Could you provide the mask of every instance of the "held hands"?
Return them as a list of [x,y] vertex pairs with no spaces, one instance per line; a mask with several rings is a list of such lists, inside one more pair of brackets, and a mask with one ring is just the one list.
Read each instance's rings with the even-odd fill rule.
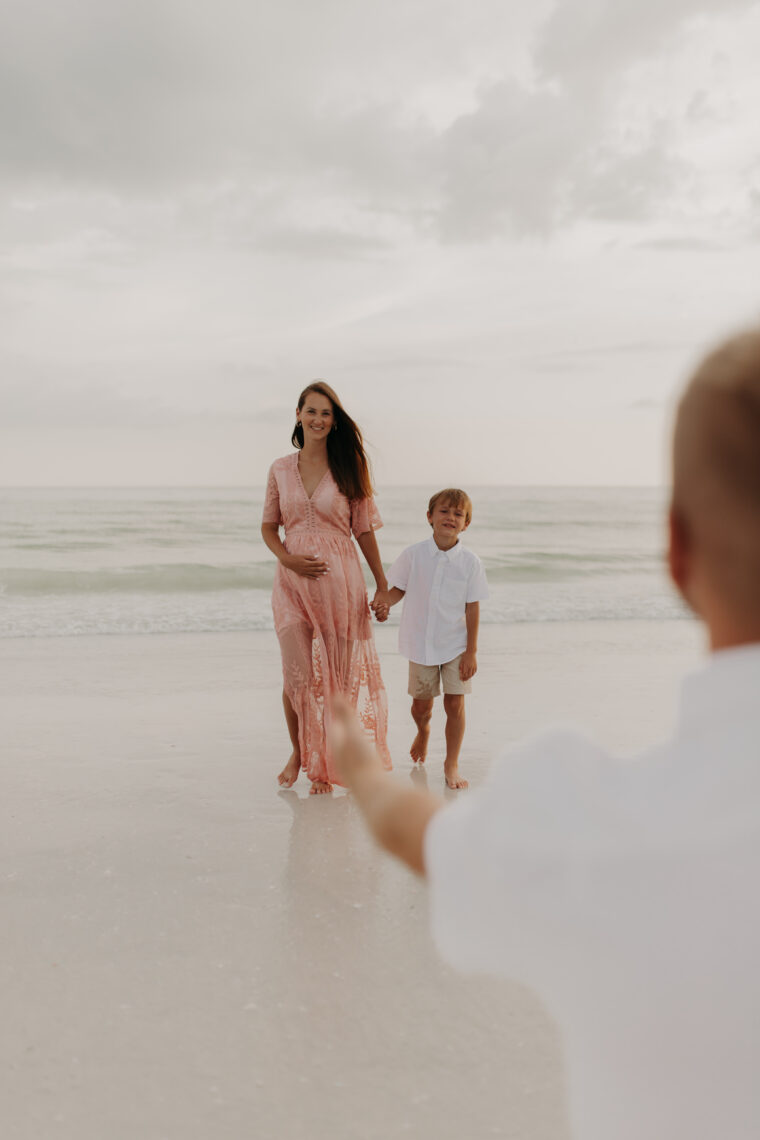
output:
[[287,569],[291,570],[299,575],[313,579],[318,578],[329,571],[328,564],[315,555],[307,555],[293,554],[288,556],[287,560],[282,560]]
[[477,658],[475,652],[465,650],[460,661],[459,670],[461,680],[466,681],[471,679],[477,671]]
[[384,622],[388,619],[390,608],[387,598],[388,591],[377,589],[369,608],[373,611],[378,622]]
[[387,620],[391,608],[404,597],[404,591],[395,586],[382,589],[378,588],[375,594],[371,607],[374,611],[378,621],[383,621]]

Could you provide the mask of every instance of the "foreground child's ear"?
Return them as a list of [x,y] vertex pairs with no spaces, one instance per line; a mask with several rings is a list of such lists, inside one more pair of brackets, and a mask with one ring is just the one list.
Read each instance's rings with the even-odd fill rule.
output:
[[427,511],[427,521],[432,528],[433,524],[432,513],[429,511]]
[[675,507],[671,506],[668,517],[668,543],[667,558],[669,574],[678,591],[687,603],[691,605],[689,596],[691,553],[691,542],[689,528],[683,516]]

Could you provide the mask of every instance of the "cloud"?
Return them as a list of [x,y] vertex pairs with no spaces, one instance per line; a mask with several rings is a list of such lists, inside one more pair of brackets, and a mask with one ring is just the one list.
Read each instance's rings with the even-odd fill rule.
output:
[[627,220],[645,219],[656,215],[661,203],[669,198],[687,176],[689,168],[686,162],[669,152],[667,141],[656,137],[656,132],[646,144],[630,151],[625,147],[604,144],[591,149],[579,166],[572,186],[570,212],[575,215],[606,220]]
[[[30,365],[25,383],[7,383],[2,390],[3,416],[0,431],[7,435],[30,429],[114,429],[136,431],[186,426],[199,423],[212,424],[253,422],[262,427],[287,424],[293,413],[292,401],[274,400],[261,394],[265,390],[258,369],[246,369],[246,382],[237,389],[233,404],[219,396],[218,388],[199,392],[191,408],[165,396],[151,398],[138,393],[124,393],[95,382],[73,383],[64,388],[53,378],[34,376],[38,369]],[[224,381],[229,377],[229,369],[221,365],[218,376]]]
[[541,231],[553,226],[574,165],[593,128],[576,104],[553,92],[529,92],[508,81],[485,92],[476,111],[461,117],[447,130],[443,145],[446,199],[442,219],[443,233],[449,237],[481,238],[487,236],[513,220],[519,230]]
[[[677,126],[640,88],[634,97],[625,85],[638,66],[667,44],[673,52],[683,46],[684,29],[700,17],[725,17],[726,6],[707,0],[623,0],[613,5],[596,0],[562,0],[538,33],[535,51],[536,76],[532,84],[505,81],[483,90],[476,108],[461,116],[448,128],[443,143],[444,191],[441,228],[446,239],[486,240],[503,233],[544,233],[581,219],[632,222],[656,217],[689,186],[705,182],[706,174],[680,153]],[[691,95],[684,120],[710,124],[703,91]],[[758,6],[752,0],[729,0],[729,9],[750,11]]]
[[687,164],[671,152],[669,134],[658,121],[642,132],[624,132],[605,112],[605,101],[544,90],[529,92],[510,83],[489,90],[477,111],[459,119],[448,131],[445,150],[446,202],[442,217],[443,233],[450,238],[487,238],[506,229],[514,233],[546,233],[561,225],[578,219],[633,220],[649,218],[687,176]]
[[[343,172],[382,191],[400,178],[408,189],[419,173],[418,154],[424,142],[423,111],[410,113],[410,106],[436,103],[434,94],[474,53],[461,31],[461,5],[450,0],[424,2],[382,10],[350,0],[331,0],[329,8],[288,0],[268,6],[221,0],[213,6],[189,6],[178,0],[135,0],[127,5],[102,5],[93,0],[31,0],[7,12],[0,47],[0,127],[5,175],[21,181],[52,178],[136,194],[188,184],[253,178],[261,185],[314,170],[326,178]],[[491,14],[492,33],[516,24],[494,0],[481,0],[481,20]]]
[[292,255],[297,258],[338,260],[378,256],[392,247],[390,242],[371,235],[359,234],[327,226],[312,228],[294,226],[284,227],[266,229],[253,243],[261,250]]
[[[115,245],[136,224],[139,233],[155,230],[199,241],[241,243],[311,258],[362,257],[403,241],[487,241],[502,234],[544,234],[582,218],[621,220],[647,219],[686,177],[675,137],[645,109],[634,139],[625,134],[629,116],[619,98],[625,74],[665,46],[674,51],[694,20],[752,7],[748,0],[564,0],[554,5],[509,5],[487,0],[471,5],[463,27],[461,0],[426,0],[387,9],[335,0],[326,8],[290,0],[266,7],[225,0],[210,8],[166,0],[102,6],[91,0],[33,0],[10,8],[0,45],[0,132],[4,140],[1,179],[18,196],[60,194],[62,188],[100,199],[100,210],[112,218]],[[703,102],[693,92],[688,121],[704,123]]]
[[141,182],[149,170],[152,177],[176,162],[179,147],[171,144],[187,135],[193,99],[193,82],[197,80],[198,51],[192,40],[188,23],[171,22],[167,3],[151,7],[139,1],[128,6],[101,6],[77,0],[58,5],[31,0],[28,5],[14,5],[6,16],[0,59],[0,129],[4,138],[4,164],[6,175],[27,179],[51,177],[80,184]]
[[634,243],[633,248],[657,251],[668,253],[675,251],[679,251],[699,253],[712,252],[720,252],[726,248],[725,244],[693,236],[674,236],[664,236]]
[[598,90],[613,84],[621,69],[652,54],[677,37],[688,22],[704,16],[725,16],[727,11],[753,8],[756,0],[615,0],[614,4],[602,0],[560,0],[538,35],[535,56],[539,74],[548,79],[560,81],[566,88]]
[[585,345],[581,347],[571,345],[550,353],[542,354],[545,359],[559,359],[564,360],[570,358],[583,361],[594,358],[603,358],[624,356],[628,358],[652,355],[660,355],[665,351],[684,347],[669,340],[640,340],[636,341],[591,345]]
[[656,399],[654,398],[642,398],[629,403],[629,409],[634,412],[645,411],[650,411],[654,410],[659,411],[665,407],[670,403],[663,398]]
[[3,406],[2,431],[7,434],[30,428],[94,428],[117,424],[129,428],[144,428],[162,426],[176,422],[179,414],[171,409],[161,400],[123,395],[94,384],[62,388],[53,381],[34,377],[34,368],[30,368],[25,383],[7,383],[3,390]]

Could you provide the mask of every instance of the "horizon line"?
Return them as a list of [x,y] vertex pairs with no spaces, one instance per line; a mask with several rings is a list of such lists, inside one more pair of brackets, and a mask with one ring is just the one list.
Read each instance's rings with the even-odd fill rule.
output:
[[[92,484],[0,484],[0,491],[53,490],[57,491],[82,490],[259,490],[258,484],[227,483],[223,484],[178,483],[112,484],[108,483]],[[538,489],[623,489],[659,490],[668,489],[670,484],[653,482],[587,483],[513,482],[497,483],[489,482],[483,483],[467,482],[468,487],[484,489],[493,488]],[[383,488],[397,489],[408,488],[421,488],[431,486],[426,482],[401,482],[397,483],[384,483]],[[383,491],[375,491],[376,496]]]

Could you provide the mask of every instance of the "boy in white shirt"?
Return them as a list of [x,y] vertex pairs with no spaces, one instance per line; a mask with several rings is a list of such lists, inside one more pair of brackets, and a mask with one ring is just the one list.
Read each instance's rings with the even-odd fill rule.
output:
[[448,488],[434,494],[428,504],[427,518],[433,532],[431,537],[404,550],[388,572],[388,590],[377,599],[376,615],[383,621],[389,607],[404,599],[399,635],[399,650],[409,661],[409,694],[412,698],[411,713],[418,730],[409,752],[414,762],[425,763],[434,701],[443,688],[443,702],[446,715],[444,776],[448,788],[465,789],[469,783],[459,774],[458,761],[465,729],[465,695],[472,691],[471,679],[477,670],[477,643],[479,624],[479,602],[489,597],[484,569],[479,558],[461,544],[460,537],[472,520],[472,504],[468,495],[460,489]]
[[563,1035],[573,1136],[580,1140],[716,1140],[756,1140],[760,1135],[760,909],[757,904],[760,852],[760,326],[719,346],[699,366],[680,403],[674,436],[668,560],[671,579],[706,628],[710,651],[707,664],[685,680],[676,728],[670,740],[622,764],[578,733],[548,732],[499,759],[486,786],[451,806],[424,790],[404,787],[389,779],[346,704],[333,706],[335,762],[379,841],[429,880],[434,940],[451,963],[465,970],[483,970],[531,984],[545,999]]

